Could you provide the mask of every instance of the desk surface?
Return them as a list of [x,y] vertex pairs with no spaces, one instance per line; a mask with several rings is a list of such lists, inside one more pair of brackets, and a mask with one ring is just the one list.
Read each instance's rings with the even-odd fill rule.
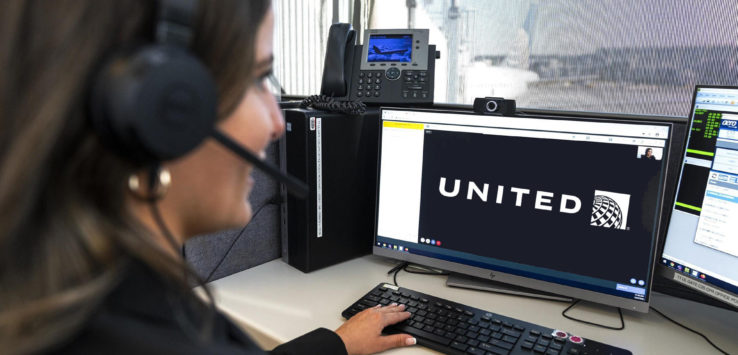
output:
[[[342,310],[357,300],[380,282],[393,282],[387,271],[397,262],[374,256],[365,256],[314,272],[305,274],[278,259],[210,283],[218,306],[238,323],[263,347],[269,349],[319,327],[335,329],[343,323]],[[398,284],[404,287],[514,318],[552,328],[564,330],[574,334],[627,349],[636,354],[708,354],[719,353],[700,337],[677,326],[653,312],[647,314],[624,311],[625,329],[620,331],[607,330],[572,321],[562,317],[561,312],[569,305],[562,302],[539,300],[472,290],[445,287],[446,276],[419,275],[402,272],[398,276]],[[656,293],[652,298],[652,305],[672,318],[704,334],[730,354],[738,354],[738,314],[717,308]],[[605,324],[619,325],[616,309],[585,304],[570,311],[570,315]],[[419,346],[386,352],[393,354],[432,354],[437,352]]]

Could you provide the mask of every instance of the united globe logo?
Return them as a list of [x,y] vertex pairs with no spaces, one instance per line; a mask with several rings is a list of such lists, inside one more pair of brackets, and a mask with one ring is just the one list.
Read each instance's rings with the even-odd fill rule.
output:
[[626,194],[616,193],[607,191],[595,190],[593,204],[591,220],[590,225],[600,227],[618,229],[624,230],[627,229],[627,219],[630,199],[630,195]]

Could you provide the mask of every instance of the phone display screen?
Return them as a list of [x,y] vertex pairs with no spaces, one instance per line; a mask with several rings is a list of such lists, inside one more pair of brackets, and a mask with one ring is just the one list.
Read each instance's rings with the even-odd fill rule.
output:
[[370,35],[368,47],[367,58],[367,62],[411,62],[413,39],[412,35],[406,34],[398,34],[388,35]]

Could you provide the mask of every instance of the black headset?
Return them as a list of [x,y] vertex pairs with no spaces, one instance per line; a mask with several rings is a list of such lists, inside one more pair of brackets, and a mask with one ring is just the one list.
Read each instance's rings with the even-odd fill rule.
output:
[[193,36],[198,0],[159,0],[155,28],[155,42],[141,45],[119,52],[106,62],[94,80],[90,98],[92,124],[103,143],[121,155],[140,165],[151,166],[183,156],[199,145],[208,137],[213,137],[227,148],[283,184],[298,197],[305,197],[309,190],[304,183],[264,162],[235,141],[215,128],[217,113],[217,97],[216,86],[207,68],[188,48]]

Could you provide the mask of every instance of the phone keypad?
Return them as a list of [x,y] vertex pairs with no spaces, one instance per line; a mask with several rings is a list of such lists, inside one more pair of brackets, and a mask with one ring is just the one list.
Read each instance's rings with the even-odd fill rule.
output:
[[[401,85],[401,99],[416,100],[421,102],[429,100],[432,94],[428,79],[427,71],[421,70],[405,70],[401,71],[397,68],[391,68],[387,70],[367,70],[361,71],[354,77],[357,85],[354,86],[355,97],[368,99],[381,98],[386,95],[388,99],[397,99],[387,93],[383,93],[382,90],[385,86],[393,86],[391,79],[397,79],[397,85]],[[392,74],[388,73],[392,69],[397,71]]]

